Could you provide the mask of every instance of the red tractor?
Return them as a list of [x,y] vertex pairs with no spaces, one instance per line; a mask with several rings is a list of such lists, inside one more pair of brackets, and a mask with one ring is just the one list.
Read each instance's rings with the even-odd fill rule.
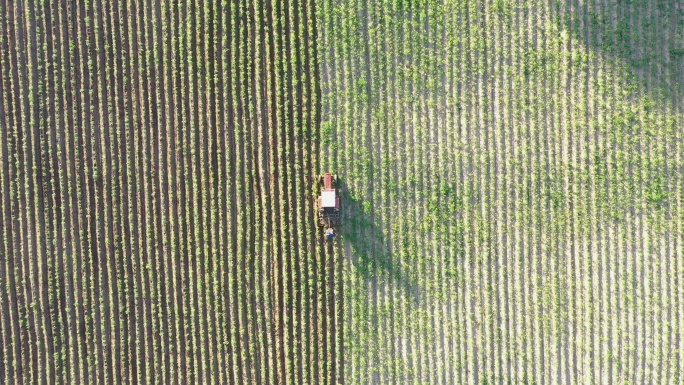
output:
[[330,173],[327,173],[319,177],[319,184],[321,187],[321,195],[318,197],[317,204],[319,216],[319,221],[322,226],[327,227],[325,235],[327,239],[332,239],[335,235],[333,227],[338,225],[340,221],[340,199],[337,187],[337,176]]

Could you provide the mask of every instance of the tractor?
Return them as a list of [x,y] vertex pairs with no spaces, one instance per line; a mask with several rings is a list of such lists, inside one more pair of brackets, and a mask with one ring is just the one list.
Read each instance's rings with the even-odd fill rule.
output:
[[319,184],[321,188],[321,194],[318,198],[317,205],[319,216],[319,221],[321,226],[326,228],[325,235],[327,239],[331,239],[335,237],[334,228],[340,224],[340,200],[338,186],[338,181],[336,175],[329,173],[327,173],[319,177]]

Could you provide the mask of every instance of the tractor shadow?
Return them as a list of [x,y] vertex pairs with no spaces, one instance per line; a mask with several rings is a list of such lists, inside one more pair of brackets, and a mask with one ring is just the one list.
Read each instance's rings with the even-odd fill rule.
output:
[[362,279],[374,285],[380,282],[384,282],[400,289],[408,299],[417,303],[420,299],[420,287],[415,279],[402,270],[391,248],[391,234],[374,220],[374,214],[369,205],[348,194],[343,192],[341,197],[343,214],[342,246],[346,249],[355,271]]

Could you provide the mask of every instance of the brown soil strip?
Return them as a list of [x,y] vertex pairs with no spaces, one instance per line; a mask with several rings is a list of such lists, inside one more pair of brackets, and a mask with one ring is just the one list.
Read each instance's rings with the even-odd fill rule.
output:
[[[241,0],[228,7],[207,8],[198,3],[167,6],[138,1],[131,4],[58,2],[39,9],[28,3],[17,3],[2,10],[2,43],[10,58],[0,64],[5,103],[0,114],[9,130],[3,131],[2,205],[6,238],[2,254],[23,256],[4,263],[0,273],[12,282],[6,300],[0,301],[3,352],[19,366],[0,367],[0,377],[23,382],[43,378],[50,382],[82,382],[85,377],[107,382],[206,382],[215,378],[232,383],[280,381],[330,383],[337,373],[336,311],[342,313],[335,301],[336,254],[314,246],[320,235],[310,197],[318,172],[318,119],[320,115],[314,3],[253,3]],[[262,239],[264,224],[272,224],[275,240]],[[319,258],[314,272],[309,261]],[[21,131],[30,121],[40,123]],[[256,287],[268,298],[257,297]],[[238,189],[234,178],[245,182]],[[291,150],[280,158],[285,146]]]

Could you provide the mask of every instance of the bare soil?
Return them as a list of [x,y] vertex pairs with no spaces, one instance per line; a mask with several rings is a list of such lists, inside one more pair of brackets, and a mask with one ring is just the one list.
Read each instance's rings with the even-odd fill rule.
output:
[[[2,141],[2,255],[12,255],[0,267],[0,276],[10,282],[0,304],[2,319],[2,354],[9,366],[0,365],[0,382],[82,382],[86,378],[101,382],[333,383],[342,379],[337,334],[343,313],[333,294],[342,290],[338,254],[319,246],[320,234],[311,197],[319,167],[318,121],[320,116],[317,41],[313,2],[241,2],[207,7],[201,2],[177,4],[70,3],[63,0],[45,7],[22,2],[1,7],[0,44],[7,55],[0,61]],[[286,144],[291,151],[281,157]]]

